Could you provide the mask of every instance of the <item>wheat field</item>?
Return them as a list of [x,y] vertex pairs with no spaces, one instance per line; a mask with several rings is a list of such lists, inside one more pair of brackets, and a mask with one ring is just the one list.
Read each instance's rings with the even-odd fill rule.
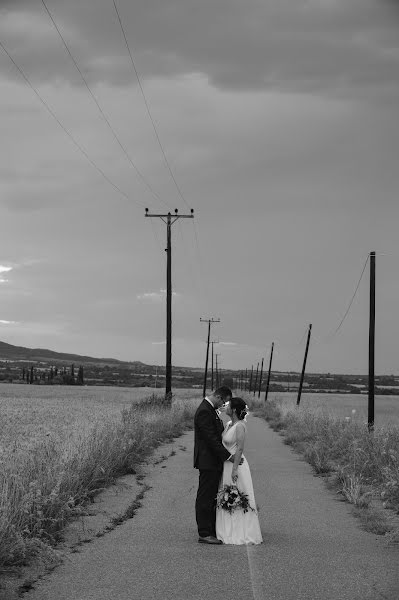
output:
[[158,445],[179,435],[191,424],[194,411],[201,399],[199,390],[180,390],[174,395],[171,407],[163,404],[163,390],[157,390],[160,396],[154,396],[154,388],[71,387],[29,386],[4,384],[0,386],[0,569],[24,564],[39,553],[46,553],[56,542],[65,523],[81,514],[90,498],[112,482],[118,476],[134,471],[143,459]]
[[[155,392],[162,395],[163,390],[151,388],[132,388],[101,386],[82,387],[66,386],[36,386],[8,384],[0,384],[0,453],[12,447],[28,447],[46,440],[49,436],[60,443],[67,438],[83,433],[97,425],[119,419],[122,410],[129,408],[131,404],[144,398]],[[173,392],[175,400],[184,402],[197,397],[199,402],[201,398],[201,391],[192,389],[179,389]]]

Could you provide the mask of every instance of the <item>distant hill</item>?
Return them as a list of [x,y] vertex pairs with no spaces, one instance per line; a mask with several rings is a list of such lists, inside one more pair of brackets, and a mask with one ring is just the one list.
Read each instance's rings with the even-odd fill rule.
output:
[[69,362],[84,364],[135,365],[144,365],[139,361],[129,362],[111,358],[97,358],[88,356],[84,356],[76,354],[62,353],[40,348],[31,348],[16,346],[0,341],[0,361],[17,361],[15,360],[38,362],[43,361],[47,362],[52,361],[55,363],[62,362],[62,363]]

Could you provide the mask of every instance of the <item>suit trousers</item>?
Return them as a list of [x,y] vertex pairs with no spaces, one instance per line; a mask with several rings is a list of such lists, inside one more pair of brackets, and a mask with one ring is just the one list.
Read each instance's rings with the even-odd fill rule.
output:
[[199,469],[199,484],[197,493],[195,509],[196,509],[196,519],[199,536],[204,537],[211,535],[216,537],[216,496],[218,492],[219,484],[222,475],[222,471],[216,470],[205,470]]

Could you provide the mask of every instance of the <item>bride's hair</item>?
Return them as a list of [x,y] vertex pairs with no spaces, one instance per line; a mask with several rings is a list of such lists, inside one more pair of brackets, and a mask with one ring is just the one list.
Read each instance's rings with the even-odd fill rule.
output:
[[238,397],[233,397],[230,402],[230,405],[231,409],[236,411],[237,416],[239,420],[243,420],[247,414],[248,410],[247,411],[247,406],[245,402],[242,398]]

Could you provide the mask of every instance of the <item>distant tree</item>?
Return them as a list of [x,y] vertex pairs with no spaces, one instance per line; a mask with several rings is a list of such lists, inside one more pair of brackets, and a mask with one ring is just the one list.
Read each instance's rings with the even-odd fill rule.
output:
[[30,376],[29,383],[32,384],[33,382],[34,377],[33,368],[33,364],[30,369]]
[[84,385],[84,374],[83,367],[82,364],[79,368],[76,381],[77,385]]

